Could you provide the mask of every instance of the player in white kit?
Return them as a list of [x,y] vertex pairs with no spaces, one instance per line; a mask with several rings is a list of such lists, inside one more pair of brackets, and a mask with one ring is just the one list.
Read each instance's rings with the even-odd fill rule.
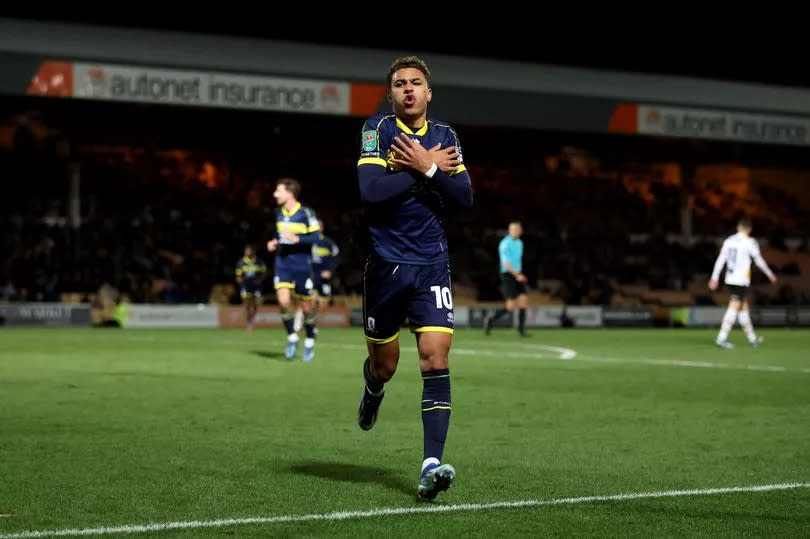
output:
[[726,265],[725,282],[731,290],[731,298],[716,340],[717,345],[727,349],[734,348],[728,340],[728,335],[737,319],[740,323],[744,330],[751,345],[758,346],[763,340],[755,334],[749,314],[747,296],[751,281],[751,260],[764,272],[773,284],[777,279],[761,255],[758,244],[751,236],[752,225],[750,219],[744,218],[739,221],[737,228],[738,232],[725,240],[714,266],[709,286],[710,290],[716,290],[718,286],[718,280],[721,269]]

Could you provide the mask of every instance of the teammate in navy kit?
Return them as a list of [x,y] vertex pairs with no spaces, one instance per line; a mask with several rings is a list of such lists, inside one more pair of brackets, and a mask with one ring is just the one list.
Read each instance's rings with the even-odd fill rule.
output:
[[246,331],[252,332],[258,304],[262,302],[262,283],[265,277],[266,269],[264,262],[256,257],[255,251],[253,245],[246,245],[244,249],[244,257],[237,262],[235,273],[236,279],[240,287],[240,295],[245,306],[246,314]]
[[451,412],[450,378],[448,354],[451,348],[454,320],[447,238],[445,224],[455,208],[473,206],[471,182],[463,161],[461,146],[456,132],[447,124],[427,118],[427,107],[432,98],[429,69],[418,57],[401,57],[390,66],[387,77],[388,100],[392,103],[393,114],[380,114],[367,120],[363,128],[358,169],[358,179],[361,197],[366,206],[371,249],[363,274],[364,319],[368,353],[363,369],[365,384],[358,413],[359,426],[366,431],[373,428],[384,393],[384,385],[394,375],[399,359],[399,328],[406,318],[416,338],[423,381],[422,412],[424,439],[424,456],[418,490],[422,498],[431,499],[451,485],[455,477],[454,467],[441,461]]
[[[318,219],[320,229],[318,238],[312,246],[312,270],[314,289],[313,305],[315,316],[316,318],[322,305],[332,303],[332,278],[340,260],[340,249],[332,239],[324,235],[324,222]],[[304,314],[300,306],[295,315],[294,329],[297,333],[304,327]]]
[[313,246],[312,261],[312,265],[315,289],[316,293],[316,306],[323,302],[329,302],[332,295],[332,281],[335,271],[339,265],[340,261],[340,250],[336,243],[330,238],[323,234],[324,228],[323,220],[319,220],[320,232],[318,239]]
[[304,325],[306,332],[303,360],[310,361],[314,358],[315,326],[314,312],[312,308],[313,286],[311,258],[312,246],[318,237],[319,225],[314,213],[310,208],[305,207],[298,201],[301,191],[300,183],[296,180],[288,178],[278,180],[274,196],[279,207],[276,213],[276,237],[268,241],[267,247],[270,252],[276,252],[274,285],[281,310],[281,317],[288,334],[288,343],[285,350],[285,358],[294,359],[300,339],[294,329],[293,293],[300,300],[304,314]]

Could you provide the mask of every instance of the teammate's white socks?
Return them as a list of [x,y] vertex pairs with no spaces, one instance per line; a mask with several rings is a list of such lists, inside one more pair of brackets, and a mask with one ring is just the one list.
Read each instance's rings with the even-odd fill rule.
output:
[[729,307],[726,312],[722,320],[721,328],[719,333],[717,337],[717,342],[722,342],[727,341],[728,335],[734,324],[737,318],[738,310]]
[[315,341],[315,339],[313,338],[306,338],[304,342],[304,344],[305,348],[309,348],[314,347]]
[[748,310],[739,312],[738,319],[740,324],[744,330],[749,341],[752,343],[756,342],[757,338],[751,320],[750,315]]
[[294,331],[299,332],[303,327],[304,314],[302,310],[298,309],[295,314],[294,321]]

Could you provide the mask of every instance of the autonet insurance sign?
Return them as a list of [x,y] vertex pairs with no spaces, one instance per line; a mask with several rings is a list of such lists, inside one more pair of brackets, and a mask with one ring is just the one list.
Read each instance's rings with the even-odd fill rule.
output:
[[376,112],[384,94],[383,85],[331,80],[306,79],[277,76],[173,69],[151,66],[134,66],[100,63],[72,62],[44,60],[30,82],[26,94],[31,95],[160,104],[252,109],[285,112],[338,115],[368,116]]

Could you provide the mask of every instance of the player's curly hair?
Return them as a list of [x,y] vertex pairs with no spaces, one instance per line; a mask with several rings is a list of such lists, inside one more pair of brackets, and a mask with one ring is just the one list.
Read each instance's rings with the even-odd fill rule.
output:
[[424,60],[416,56],[403,56],[396,59],[389,68],[386,79],[386,94],[390,96],[390,89],[394,73],[400,69],[407,68],[415,68],[422,72],[426,80],[427,86],[430,87],[430,81],[431,75],[428,67]]

